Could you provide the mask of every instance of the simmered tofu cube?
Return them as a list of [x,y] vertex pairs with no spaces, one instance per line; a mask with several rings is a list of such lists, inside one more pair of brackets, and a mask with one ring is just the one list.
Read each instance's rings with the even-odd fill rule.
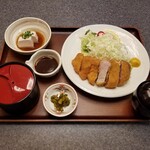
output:
[[31,31],[32,37],[32,39],[34,43],[38,43],[38,37],[35,31]]
[[32,37],[30,37],[26,39],[24,39],[20,36],[18,40],[18,47],[23,48],[34,48],[34,43]]

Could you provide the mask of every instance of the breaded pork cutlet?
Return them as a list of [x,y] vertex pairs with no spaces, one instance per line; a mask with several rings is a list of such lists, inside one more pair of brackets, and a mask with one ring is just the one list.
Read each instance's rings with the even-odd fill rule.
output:
[[90,71],[89,72],[87,76],[88,81],[91,85],[95,85],[96,80],[98,76],[99,68],[99,66],[100,60],[96,58],[92,58]]
[[82,61],[81,68],[79,72],[79,75],[82,80],[86,80],[87,79],[87,75],[89,74],[91,68],[92,62],[92,57],[90,56],[84,56]]
[[72,60],[72,64],[76,73],[79,73],[81,66],[84,55],[82,53],[78,53],[74,59]]
[[75,71],[83,81],[87,79],[90,84],[93,85],[102,86],[106,88],[111,89],[115,88],[118,86],[123,86],[129,80],[131,72],[131,65],[126,61],[122,60],[118,61],[114,59],[110,60],[106,59],[103,59],[101,60],[91,56],[85,56],[81,53],[78,53],[72,61],[72,64]]
[[125,61],[122,60],[120,63],[120,70],[119,81],[118,86],[122,86],[129,80],[131,71],[131,67],[129,63]]
[[111,62],[111,65],[108,76],[108,79],[105,85],[106,88],[112,89],[117,87],[119,80],[120,66],[120,65],[119,61],[113,60],[109,61]]

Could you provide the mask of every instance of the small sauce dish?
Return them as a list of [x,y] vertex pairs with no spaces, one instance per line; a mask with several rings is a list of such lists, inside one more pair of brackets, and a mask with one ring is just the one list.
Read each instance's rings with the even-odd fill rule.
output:
[[60,55],[57,51],[50,49],[42,49],[40,50],[39,50],[32,55],[29,60],[28,59],[25,63],[31,67],[36,75],[47,78],[47,77],[51,77],[55,75],[57,73],[58,73],[61,67],[61,59]]

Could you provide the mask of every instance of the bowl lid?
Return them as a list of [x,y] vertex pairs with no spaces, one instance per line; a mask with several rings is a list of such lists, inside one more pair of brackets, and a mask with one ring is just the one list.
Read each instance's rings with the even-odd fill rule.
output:
[[0,102],[2,104],[12,104],[20,101],[26,97],[31,91],[33,87],[35,82],[34,80],[34,76],[32,72],[29,68],[22,64],[16,63],[10,63],[0,66]]

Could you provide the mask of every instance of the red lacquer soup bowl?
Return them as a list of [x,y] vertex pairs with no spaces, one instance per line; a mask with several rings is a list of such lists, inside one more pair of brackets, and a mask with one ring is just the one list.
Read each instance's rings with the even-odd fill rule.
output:
[[24,113],[28,111],[34,107],[38,101],[39,97],[39,89],[36,77],[34,73],[30,67],[25,64],[16,62],[8,62],[10,63],[6,63],[0,66],[0,107],[9,113],[13,113],[17,114]]

